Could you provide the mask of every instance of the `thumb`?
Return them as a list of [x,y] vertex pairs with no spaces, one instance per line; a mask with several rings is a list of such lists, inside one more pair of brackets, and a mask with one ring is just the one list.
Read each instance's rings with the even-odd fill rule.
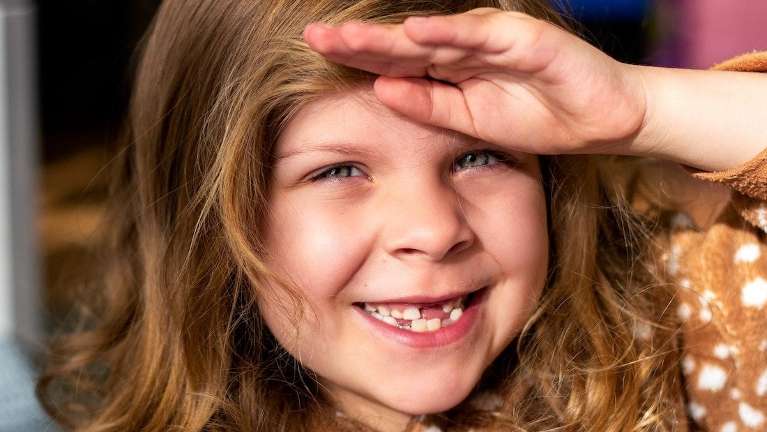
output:
[[374,86],[374,90],[377,97],[384,105],[398,112],[419,122],[460,132],[464,134],[480,138],[477,133],[472,116],[463,93],[460,88],[437,81],[419,78],[396,78],[381,76],[376,79]]

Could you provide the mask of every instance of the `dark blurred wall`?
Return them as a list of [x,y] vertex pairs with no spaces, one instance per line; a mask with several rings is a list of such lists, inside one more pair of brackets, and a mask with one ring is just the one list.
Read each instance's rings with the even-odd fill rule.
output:
[[646,63],[648,58],[649,35],[652,31],[654,23],[653,9],[655,3],[651,0],[552,0],[553,4],[567,16],[572,18],[578,22],[580,27],[575,28],[581,35],[594,45],[620,61],[630,63]]
[[38,2],[39,75],[43,137],[43,156],[46,161],[58,159],[89,145],[93,137],[104,138],[114,134],[124,112],[129,92],[129,68],[136,45],[146,28],[160,0],[44,0]]

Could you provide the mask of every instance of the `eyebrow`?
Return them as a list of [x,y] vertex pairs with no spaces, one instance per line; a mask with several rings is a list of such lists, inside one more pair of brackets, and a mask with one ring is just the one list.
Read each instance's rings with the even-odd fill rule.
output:
[[[285,152],[276,157],[275,161],[284,160],[299,155],[316,151],[334,153],[348,156],[373,158],[380,155],[374,150],[370,150],[358,147],[351,143],[325,142],[327,143],[319,143],[302,145],[297,149]],[[451,137],[452,142],[458,142],[459,146],[458,151],[462,151],[471,147],[479,141],[478,139],[464,139]]]
[[377,152],[357,147],[350,144],[336,143],[320,143],[318,144],[309,144],[302,146],[298,149],[282,153],[276,157],[276,161],[287,159],[298,155],[317,151],[334,153],[349,156],[357,156],[372,157],[377,155]]

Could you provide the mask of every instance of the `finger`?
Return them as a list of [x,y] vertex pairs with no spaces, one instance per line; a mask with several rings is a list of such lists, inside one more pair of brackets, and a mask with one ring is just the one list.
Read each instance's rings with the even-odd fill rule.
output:
[[466,50],[453,47],[423,46],[412,41],[405,33],[403,25],[388,25],[357,22],[350,22],[337,27],[313,24],[307,27],[305,37],[312,48],[325,55],[339,57],[361,57],[371,61],[375,60],[384,61],[410,61],[423,64],[445,64],[452,63],[465,58],[470,54]]
[[311,24],[305,29],[304,38],[312,48],[324,55],[348,56],[366,54],[378,57],[386,57],[400,59],[425,60],[435,48],[421,46],[415,43],[405,35],[401,25],[393,25],[371,24],[359,22],[349,22],[336,27],[318,23]]
[[374,88],[376,96],[383,104],[396,111],[419,122],[456,131],[479,138],[473,121],[472,116],[462,92],[459,88],[438,81],[416,78],[398,78],[380,77],[375,81]]
[[403,24],[404,32],[415,43],[422,46],[447,46],[468,51],[492,64],[510,67],[521,66],[528,60],[536,57],[536,51],[542,41],[542,36],[551,36],[553,31],[540,21],[522,13],[508,12],[488,8],[484,8],[461,14],[442,16],[408,17]]
[[[492,36],[487,30],[488,14],[467,14],[440,16],[408,17],[403,24],[404,33],[413,41],[421,45],[444,45],[472,49],[489,48],[488,43]],[[493,47],[497,49],[504,47]]]
[[304,28],[304,39],[310,47],[332,61],[340,64],[378,74],[396,76],[423,76],[425,72],[423,62],[392,61],[386,57],[365,55],[349,46],[339,29],[320,23],[313,23]]
[[[304,37],[310,47],[332,61],[352,67],[383,75],[395,77],[419,77],[429,75],[429,71],[438,70],[432,66],[449,65],[450,70],[471,69],[488,66],[487,62],[464,49],[449,47],[419,46],[411,41],[404,33],[402,26],[396,25],[378,25],[359,23],[348,23],[336,28],[317,23],[306,27]],[[452,80],[450,75],[442,74],[433,78]],[[467,74],[457,74],[463,76]]]
[[323,23],[311,23],[304,28],[303,38],[312,49],[324,55],[328,56],[353,55],[355,50],[348,46],[336,28]]

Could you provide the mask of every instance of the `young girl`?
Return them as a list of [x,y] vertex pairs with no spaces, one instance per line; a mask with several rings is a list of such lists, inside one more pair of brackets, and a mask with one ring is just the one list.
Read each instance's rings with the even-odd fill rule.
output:
[[[767,428],[765,358],[764,305],[767,300],[763,238],[765,212],[758,199],[767,199],[764,126],[767,79],[755,73],[656,69],[618,63],[564,30],[566,24],[541,1],[319,1],[165,0],[146,40],[128,122],[128,141],[114,190],[112,252],[103,289],[91,292],[83,328],[58,342],[37,391],[50,414],[66,427],[86,431],[584,430],[599,431],[710,429],[728,431]],[[723,67],[767,70],[765,57],[755,54]],[[727,187],[702,185],[676,164],[704,179],[723,182],[737,191],[731,201]]]

